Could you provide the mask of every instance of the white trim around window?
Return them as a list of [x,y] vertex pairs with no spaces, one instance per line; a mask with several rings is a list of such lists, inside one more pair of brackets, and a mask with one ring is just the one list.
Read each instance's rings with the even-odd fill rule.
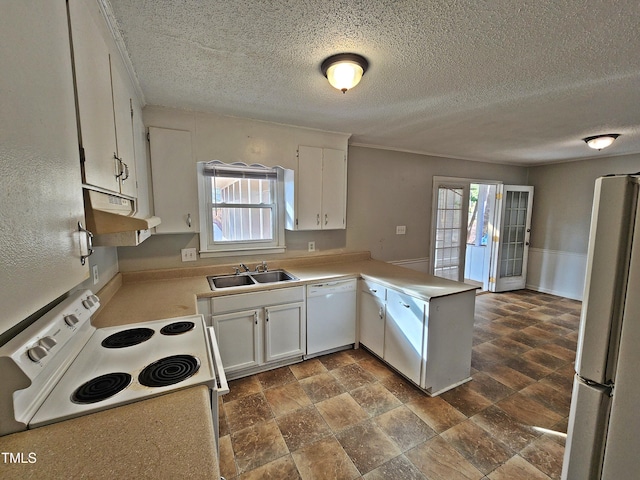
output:
[[286,250],[284,228],[284,169],[280,167],[266,167],[262,165],[248,165],[241,163],[227,164],[218,161],[197,162],[200,223],[200,256],[205,258],[229,255],[282,253]]

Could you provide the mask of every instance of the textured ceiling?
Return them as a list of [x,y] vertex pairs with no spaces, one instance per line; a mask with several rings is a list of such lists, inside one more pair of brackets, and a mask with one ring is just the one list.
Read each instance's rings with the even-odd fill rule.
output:
[[[147,103],[351,133],[351,143],[457,158],[516,164],[534,164],[640,152],[640,2],[636,0],[485,0],[359,0],[343,1],[321,0],[110,0],[111,7]],[[369,59],[370,67],[359,86],[344,94],[332,88],[320,72],[320,64],[325,57],[339,52],[357,52]],[[599,153],[586,147],[581,138],[601,133],[622,133],[613,146]]]

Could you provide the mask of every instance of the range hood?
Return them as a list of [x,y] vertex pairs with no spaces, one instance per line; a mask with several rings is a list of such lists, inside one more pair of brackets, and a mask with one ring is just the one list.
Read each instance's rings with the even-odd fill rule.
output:
[[84,186],[83,190],[85,209],[85,217],[88,230],[94,234],[93,244],[97,246],[136,246],[150,236],[150,229],[160,224],[160,217],[154,217],[141,218],[135,216],[136,212],[135,199],[128,197]]

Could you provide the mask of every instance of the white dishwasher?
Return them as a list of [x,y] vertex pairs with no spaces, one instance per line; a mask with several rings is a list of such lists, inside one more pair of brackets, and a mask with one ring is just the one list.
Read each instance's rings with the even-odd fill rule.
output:
[[321,352],[349,345],[355,343],[356,333],[356,298],[357,282],[354,278],[349,280],[329,281],[307,285],[307,356]]

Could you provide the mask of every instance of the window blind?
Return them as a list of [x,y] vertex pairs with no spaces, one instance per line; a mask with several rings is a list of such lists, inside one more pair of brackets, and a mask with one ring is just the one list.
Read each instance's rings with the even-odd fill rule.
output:
[[240,178],[247,179],[261,179],[265,180],[270,179],[277,180],[277,169],[281,167],[268,167],[258,164],[247,165],[243,163],[226,164],[219,161],[211,161],[209,162],[202,162],[202,173],[204,176],[215,177]]

